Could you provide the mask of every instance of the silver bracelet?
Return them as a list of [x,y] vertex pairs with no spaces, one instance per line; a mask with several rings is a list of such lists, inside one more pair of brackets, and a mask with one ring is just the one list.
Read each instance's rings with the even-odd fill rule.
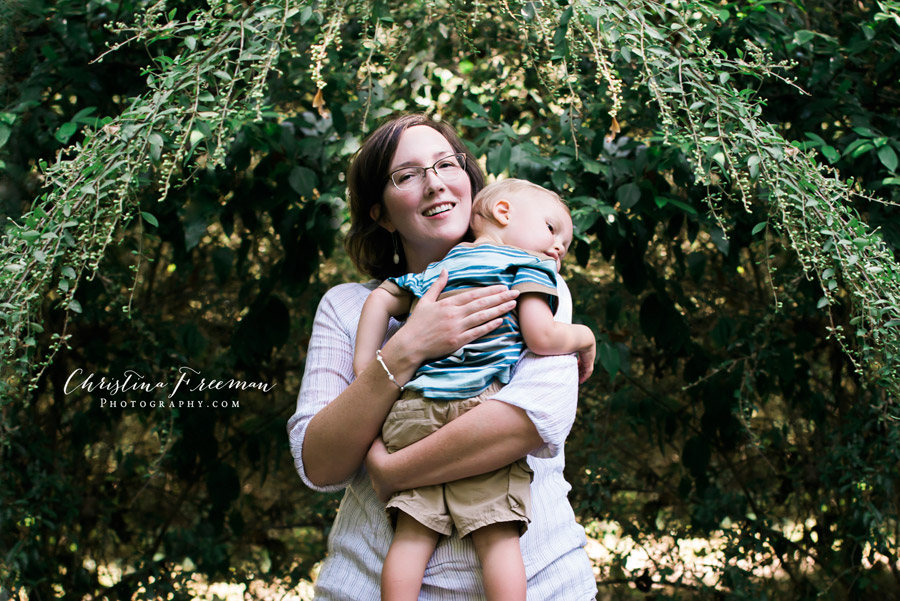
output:
[[405,387],[399,384],[385,363],[382,356],[380,348],[379,350],[376,350],[376,359],[382,367],[386,373],[389,380],[397,386],[401,392],[405,392]]

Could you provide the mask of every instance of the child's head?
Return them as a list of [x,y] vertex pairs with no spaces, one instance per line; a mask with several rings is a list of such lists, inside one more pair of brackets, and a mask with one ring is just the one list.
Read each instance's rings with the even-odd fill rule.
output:
[[475,236],[492,235],[505,244],[518,247],[528,251],[546,254],[556,259],[558,268],[572,241],[573,227],[569,210],[557,194],[540,186],[524,180],[510,178],[490,184],[478,193],[473,202],[472,230]]

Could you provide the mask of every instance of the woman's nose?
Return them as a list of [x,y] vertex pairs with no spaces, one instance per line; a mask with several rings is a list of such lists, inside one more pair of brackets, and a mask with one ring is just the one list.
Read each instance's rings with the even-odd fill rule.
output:
[[432,167],[425,170],[424,176],[425,178],[425,186],[426,190],[440,190],[445,186],[445,182],[440,177],[434,167]]

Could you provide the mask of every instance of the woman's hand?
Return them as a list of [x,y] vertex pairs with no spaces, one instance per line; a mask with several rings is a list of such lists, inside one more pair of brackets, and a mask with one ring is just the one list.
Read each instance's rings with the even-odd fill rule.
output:
[[438,300],[439,296],[447,282],[448,274],[443,269],[438,279],[420,299],[403,327],[388,341],[383,350],[384,356],[403,356],[416,367],[431,359],[448,355],[500,326],[504,315],[515,308],[518,292],[499,285],[475,288]]
[[375,492],[379,499],[385,503],[396,491],[387,480],[385,467],[390,455],[381,437],[377,437],[374,441],[367,454],[365,462],[368,474]]

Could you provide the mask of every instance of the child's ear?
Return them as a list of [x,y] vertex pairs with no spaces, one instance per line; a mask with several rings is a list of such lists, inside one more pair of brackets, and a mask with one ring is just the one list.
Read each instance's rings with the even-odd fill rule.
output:
[[370,217],[378,224],[392,234],[396,230],[390,220],[386,213],[383,217],[382,215],[382,206],[379,204],[375,204],[370,210]]
[[492,209],[492,216],[499,225],[507,226],[510,220],[511,204],[507,199],[498,199],[495,203]]

